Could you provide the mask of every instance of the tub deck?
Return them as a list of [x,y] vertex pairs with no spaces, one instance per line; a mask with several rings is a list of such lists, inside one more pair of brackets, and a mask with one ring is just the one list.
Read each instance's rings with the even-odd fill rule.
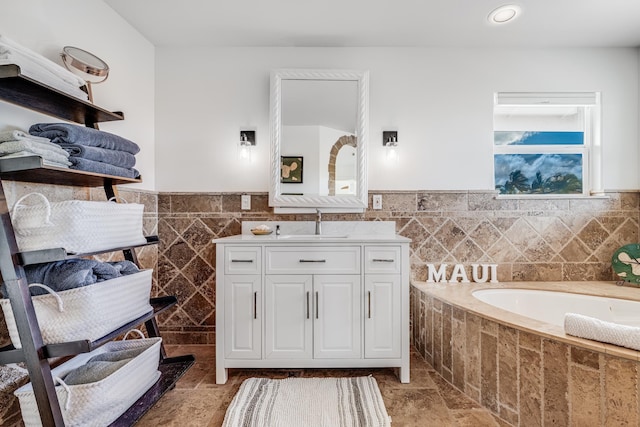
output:
[[598,281],[580,282],[515,282],[454,284],[418,282],[412,282],[412,286],[418,290],[456,307],[504,325],[576,346],[582,347],[590,350],[636,361],[640,361],[640,352],[635,350],[585,339],[565,334],[562,326],[543,322],[496,307],[481,301],[472,295],[473,291],[481,289],[531,289],[582,294],[587,295],[608,297],[636,301],[640,302],[640,287],[630,284],[618,286],[613,282]]

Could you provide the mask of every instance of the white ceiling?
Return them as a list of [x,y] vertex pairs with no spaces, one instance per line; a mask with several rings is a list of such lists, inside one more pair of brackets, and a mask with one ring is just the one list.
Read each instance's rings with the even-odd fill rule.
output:
[[[482,0],[180,0],[103,0],[156,46],[226,46],[387,47],[410,46],[475,47],[640,47],[640,0]],[[501,26],[490,26],[486,18],[490,11],[506,3],[518,4],[524,13],[515,21]]]

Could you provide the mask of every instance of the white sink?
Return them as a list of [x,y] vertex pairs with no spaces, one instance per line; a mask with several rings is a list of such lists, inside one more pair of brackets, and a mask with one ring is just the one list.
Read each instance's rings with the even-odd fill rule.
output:
[[340,238],[340,239],[350,237],[347,235],[337,235],[327,234],[323,235],[309,234],[290,234],[288,235],[282,235],[278,236],[279,239],[298,240],[312,240],[333,239]]

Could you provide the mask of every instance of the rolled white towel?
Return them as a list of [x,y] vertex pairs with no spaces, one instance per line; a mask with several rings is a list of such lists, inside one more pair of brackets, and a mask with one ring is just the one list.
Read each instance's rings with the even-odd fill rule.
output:
[[75,97],[84,100],[88,99],[88,94],[79,88],[87,83],[62,66],[27,48],[0,34],[0,65],[16,64],[20,67],[21,73],[25,76]]
[[565,333],[570,335],[616,345],[640,351],[640,327],[629,326],[605,321],[595,318],[575,313],[565,313],[564,324]]
[[0,44],[3,53],[9,56],[13,54],[19,55],[27,59],[31,62],[45,69],[51,74],[56,76],[61,80],[77,88],[86,84],[84,80],[77,76],[67,69],[51,60],[2,34],[0,34]]
[[47,155],[52,153],[57,157],[64,157],[64,160],[60,159],[54,161],[64,161],[69,158],[69,153],[58,145],[47,141],[36,140],[28,138],[22,138],[13,140],[3,141],[0,137],[0,154],[9,154],[21,151],[29,151],[39,155]]
[[49,139],[47,138],[35,136],[23,131],[19,130],[9,130],[5,131],[0,131],[0,142],[11,141],[22,140],[26,139],[43,143],[51,144],[55,146],[55,144],[51,143]]

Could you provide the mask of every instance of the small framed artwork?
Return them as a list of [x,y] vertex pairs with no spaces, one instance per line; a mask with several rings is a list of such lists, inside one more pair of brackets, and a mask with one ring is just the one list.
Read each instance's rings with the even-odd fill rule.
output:
[[303,183],[303,157],[299,156],[281,156],[281,183]]

